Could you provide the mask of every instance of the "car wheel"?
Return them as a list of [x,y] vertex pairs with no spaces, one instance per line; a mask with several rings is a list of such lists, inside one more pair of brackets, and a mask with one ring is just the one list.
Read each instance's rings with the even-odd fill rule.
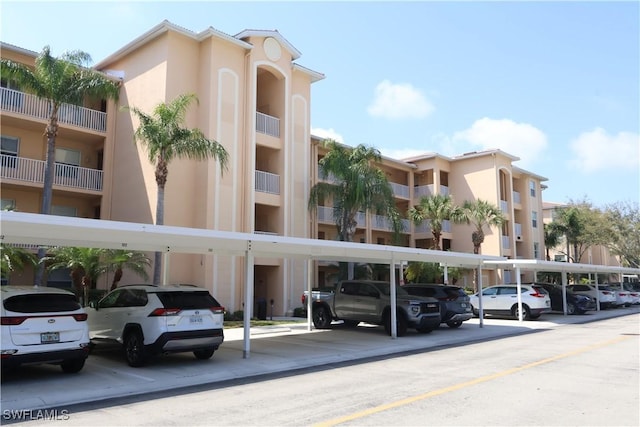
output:
[[567,314],[574,315],[572,314],[576,314],[576,308],[574,304],[572,303],[567,303]]
[[473,317],[478,318],[479,316],[479,311],[472,306],[471,305]]
[[[396,328],[397,336],[400,337],[406,335],[408,326],[407,327],[407,322],[404,316],[401,312],[397,312],[396,321]],[[385,312],[384,323],[385,330],[388,335],[391,335],[392,331],[391,330],[391,316],[390,311]]]
[[213,355],[215,351],[215,348],[211,347],[212,348],[199,349],[194,351],[193,353],[196,358],[201,360],[205,360],[210,359]]
[[313,310],[312,314],[314,326],[319,329],[326,329],[330,327],[331,323],[331,317],[328,309],[323,306],[319,306]]
[[133,367],[139,367],[144,365],[146,357],[145,356],[144,344],[142,336],[140,332],[136,331],[133,331],[128,333],[125,337],[124,342],[124,347],[125,357],[129,365]]
[[[523,320],[530,320],[531,316],[529,307],[523,304],[522,306],[523,310]],[[512,308],[512,315],[517,318],[519,319],[519,316],[518,305],[514,305]]]
[[60,365],[63,372],[68,373],[76,373],[80,371],[83,367],[85,363],[84,357],[79,359],[72,359],[64,360]]
[[459,328],[462,324],[464,322],[460,321],[457,321],[453,322],[447,322],[447,325],[451,328]]

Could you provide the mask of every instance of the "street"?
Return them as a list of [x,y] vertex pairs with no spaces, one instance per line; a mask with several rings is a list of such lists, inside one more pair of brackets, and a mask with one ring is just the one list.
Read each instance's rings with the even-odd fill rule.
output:
[[[639,315],[635,314],[582,324],[568,324],[556,329],[542,329],[526,334],[396,356],[381,356],[362,362],[337,363],[292,374],[284,372],[253,379],[242,379],[215,384],[197,386],[179,393],[168,391],[131,399],[124,398],[106,403],[88,403],[57,409],[57,419],[44,424],[112,426],[253,425],[277,426],[390,425],[493,425],[517,426],[524,425],[571,425],[640,426],[639,399],[640,392],[639,369]],[[34,425],[31,421],[12,425]],[[33,412],[31,420],[39,416]]]

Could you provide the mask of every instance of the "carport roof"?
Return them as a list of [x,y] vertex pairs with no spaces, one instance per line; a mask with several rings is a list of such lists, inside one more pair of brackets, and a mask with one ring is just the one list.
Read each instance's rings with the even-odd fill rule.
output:
[[89,247],[182,253],[229,255],[243,255],[250,253],[254,256],[277,258],[296,258],[335,261],[356,261],[376,263],[387,263],[407,261],[434,262],[449,266],[481,267],[484,261],[497,261],[506,259],[501,257],[393,246],[289,237],[260,234],[231,232],[193,228],[78,218],[7,211],[1,211],[0,215],[2,243]]
[[520,268],[526,270],[553,272],[580,273],[602,273],[625,274],[640,274],[640,269],[629,268],[625,267],[609,266],[586,264],[536,260],[538,259],[506,259],[501,260],[485,260],[484,265],[491,268]]

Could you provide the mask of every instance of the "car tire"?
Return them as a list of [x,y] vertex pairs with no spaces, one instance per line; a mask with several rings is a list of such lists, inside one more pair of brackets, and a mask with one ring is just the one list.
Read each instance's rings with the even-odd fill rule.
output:
[[[397,312],[396,321],[396,328],[397,336],[401,337],[406,335],[408,327],[406,319],[401,312]],[[385,312],[384,319],[384,325],[386,333],[391,336],[392,331],[391,330],[391,317],[390,310]]]
[[567,303],[567,314],[571,315],[576,314],[577,310],[576,311],[576,306],[572,303]]
[[64,373],[78,373],[84,366],[85,362],[85,358],[78,358],[65,360],[59,365]]
[[197,359],[201,360],[205,360],[210,359],[213,355],[215,351],[215,348],[212,347],[210,348],[199,349],[192,352]]
[[144,347],[144,343],[142,335],[139,331],[131,331],[124,337],[124,351],[127,362],[130,366],[135,367],[143,366],[146,360],[146,356]]
[[[523,315],[523,320],[529,320],[531,319],[531,315],[529,307],[523,303],[522,307],[524,312]],[[518,307],[518,305],[514,305],[512,308],[511,313],[512,311],[512,316],[519,318]]]
[[318,329],[326,329],[330,327],[332,321],[331,316],[328,309],[324,306],[320,306],[313,309],[312,318],[314,326]]
[[447,326],[450,328],[459,328],[462,324],[464,322],[460,321],[456,321],[452,322],[447,322]]
[[472,310],[472,314],[474,318],[478,318],[479,316],[479,310],[476,310],[475,307],[471,306]]

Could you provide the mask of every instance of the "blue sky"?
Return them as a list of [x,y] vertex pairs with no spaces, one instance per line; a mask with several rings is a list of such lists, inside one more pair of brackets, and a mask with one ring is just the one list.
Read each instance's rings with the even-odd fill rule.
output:
[[366,144],[380,149],[387,157],[400,158],[431,151],[449,156],[496,147],[521,158],[515,165],[547,178],[544,200],[561,203],[586,198],[598,207],[621,201],[639,202],[640,193],[640,2],[625,2],[213,2],[39,2],[1,0],[0,40],[37,52],[49,44],[55,56],[66,50],[84,50],[98,62],[165,19],[198,33],[209,27],[234,35],[245,29],[276,29],[303,54],[297,62],[327,76],[312,86],[311,122],[314,134],[333,137],[349,145]]

